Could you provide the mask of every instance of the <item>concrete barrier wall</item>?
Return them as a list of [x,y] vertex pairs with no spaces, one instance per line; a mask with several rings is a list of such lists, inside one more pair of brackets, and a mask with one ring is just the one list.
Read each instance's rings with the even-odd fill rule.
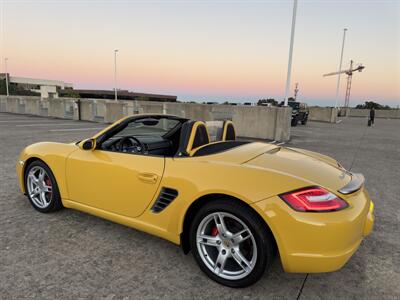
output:
[[18,113],[19,99],[20,98],[14,97],[8,97],[6,100],[6,108],[7,112],[14,113]]
[[64,100],[60,99],[51,99],[53,100],[49,101],[49,108],[48,113],[50,117],[59,118],[65,118],[65,109]]
[[353,117],[365,117],[369,116],[369,110],[365,109],[362,109],[348,108],[345,115]]
[[104,103],[105,107],[105,116],[104,121],[107,123],[112,123],[124,117],[125,106],[128,104],[124,103],[120,103],[108,101]]
[[104,118],[106,114],[106,110],[105,103],[107,101],[99,100],[95,100],[95,117],[98,118]]
[[379,118],[399,119],[400,119],[400,109],[395,109],[393,110],[376,110],[376,117]]
[[94,114],[93,105],[94,103],[90,100],[81,100],[80,103],[80,112],[81,120],[92,121],[94,121]]
[[7,100],[6,98],[2,98],[1,96],[0,101],[0,112],[6,112],[7,110]]
[[337,116],[338,110],[334,108],[324,107],[309,107],[309,115],[308,119],[311,121],[315,121],[332,123],[336,123],[337,121]]
[[76,105],[74,101],[70,99],[66,98],[57,98],[64,101],[64,110],[65,108],[64,117],[67,119],[75,119],[75,115],[77,112],[75,107]]
[[[252,107],[244,107],[236,111],[234,115],[232,120],[235,125],[236,133],[239,136],[257,138],[271,139],[275,139],[276,113],[277,108],[270,108],[266,109],[261,107]],[[257,120],[257,122],[251,121],[253,120]]]
[[38,97],[34,97],[36,98],[26,98],[25,101],[25,112],[26,114],[35,115],[39,115],[40,107],[40,98]]
[[290,140],[291,128],[291,122],[286,120],[291,120],[292,113],[292,109],[289,107],[284,107],[286,108],[281,108],[276,111],[277,115],[276,115],[275,136],[274,140],[279,141],[286,141]]
[[[389,110],[375,110],[375,117],[378,118],[399,119],[400,117],[400,109],[391,109]],[[362,109],[351,108],[347,109],[347,116],[352,117],[369,117],[370,110],[368,109]]]
[[[120,101],[116,102],[111,100],[93,99],[80,99],[80,120],[111,123],[125,116],[142,113],[153,114],[151,113],[177,115],[185,118],[205,121],[220,120],[232,120],[235,124],[236,131],[238,136],[282,141],[286,141],[290,139],[290,130],[291,108],[266,107],[254,106],[210,105],[201,104],[152,102],[144,101]],[[68,98],[50,99],[41,99],[38,97],[8,97],[0,96],[0,111],[15,113],[23,113],[48,117],[72,119],[78,120],[78,108],[77,99]]]

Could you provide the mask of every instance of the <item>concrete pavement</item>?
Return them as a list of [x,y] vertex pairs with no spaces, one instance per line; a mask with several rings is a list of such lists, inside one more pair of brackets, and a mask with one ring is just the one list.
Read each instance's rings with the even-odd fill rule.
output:
[[48,299],[104,298],[109,299],[155,299],[159,298],[178,299],[207,298],[234,299],[316,299],[349,298],[400,299],[400,233],[399,229],[400,213],[400,120],[377,120],[374,127],[366,128],[366,119],[356,118],[345,119],[339,124],[309,122],[306,126],[292,127],[292,138],[289,145],[316,151],[335,157],[347,168],[365,174],[369,192],[376,205],[376,225],[373,233],[362,244],[359,250],[342,270],[327,274],[285,274],[277,258],[271,269],[255,286],[244,289],[233,289],[224,287],[210,280],[200,271],[191,255],[185,256],[178,247],[166,241],[123,226],[75,211],[66,209],[52,214],[41,214],[33,210],[26,197],[19,192],[15,171],[15,163],[19,153],[25,146],[38,141],[51,141],[70,142],[90,136],[105,125],[100,124],[0,113],[0,298],[7,299],[33,298]]

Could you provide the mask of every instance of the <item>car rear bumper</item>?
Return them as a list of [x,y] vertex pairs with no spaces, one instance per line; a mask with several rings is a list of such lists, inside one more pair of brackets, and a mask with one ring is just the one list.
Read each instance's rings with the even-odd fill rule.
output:
[[331,272],[341,268],[357,250],[363,238],[371,233],[374,222],[374,204],[370,199],[366,190],[362,189],[356,193],[342,197],[349,203],[349,207],[341,211],[325,213],[314,213],[296,212],[289,207],[278,197],[273,197],[256,203],[252,205],[262,216],[271,229],[277,243],[283,267],[286,272],[312,273],[317,272]]

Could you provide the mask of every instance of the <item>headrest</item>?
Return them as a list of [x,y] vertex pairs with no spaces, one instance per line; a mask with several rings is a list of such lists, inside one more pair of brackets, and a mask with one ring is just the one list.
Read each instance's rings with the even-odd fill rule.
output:
[[210,140],[209,134],[206,126],[203,122],[190,120],[186,122],[182,125],[180,139],[180,143],[179,148],[177,154],[179,156],[189,156],[193,153],[195,149],[201,146],[208,144]]

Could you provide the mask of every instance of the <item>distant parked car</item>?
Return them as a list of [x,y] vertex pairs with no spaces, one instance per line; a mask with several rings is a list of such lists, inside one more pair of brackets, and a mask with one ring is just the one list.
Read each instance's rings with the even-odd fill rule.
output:
[[293,101],[289,101],[288,104],[292,109],[292,113],[291,126],[297,126],[297,125],[300,121],[302,125],[306,124],[308,120],[309,111],[308,107],[306,103],[304,103]]

